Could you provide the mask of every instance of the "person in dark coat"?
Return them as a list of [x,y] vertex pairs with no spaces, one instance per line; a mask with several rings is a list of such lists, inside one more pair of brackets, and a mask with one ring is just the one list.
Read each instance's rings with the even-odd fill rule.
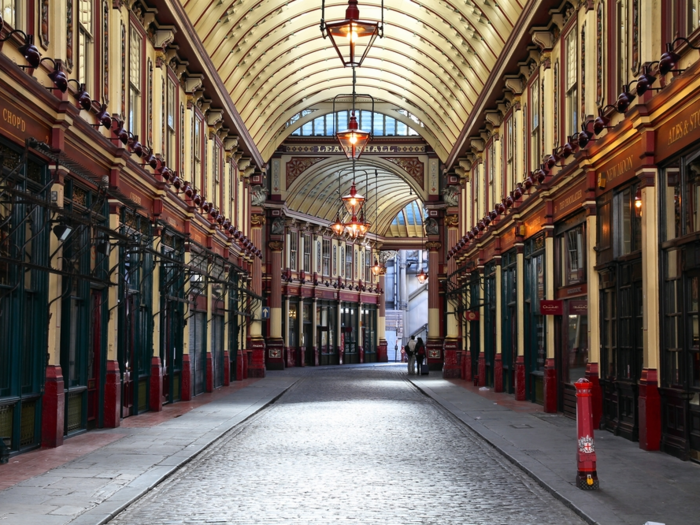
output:
[[422,338],[420,336],[417,340],[415,348],[415,353],[417,368],[417,374],[420,375],[421,373],[421,366],[423,363],[426,353],[425,349],[425,345]]

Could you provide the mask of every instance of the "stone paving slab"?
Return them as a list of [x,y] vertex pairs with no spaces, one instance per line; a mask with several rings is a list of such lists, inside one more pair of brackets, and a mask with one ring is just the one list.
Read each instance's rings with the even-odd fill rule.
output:
[[[494,403],[493,397],[486,398],[473,391],[468,382],[442,379],[438,372],[429,376],[408,377],[414,385],[473,430],[552,493],[592,524],[609,525],[643,525],[648,521],[672,525],[694,525],[700,522],[700,465],[679,460],[665,453],[643,451],[634,443],[605,431],[596,431],[595,440],[600,491],[583,491],[575,487],[576,465],[576,422],[559,414],[519,413]],[[513,395],[503,394],[504,401],[511,402]]]
[[273,371],[264,379],[176,417],[146,428],[137,424],[87,433],[97,437],[100,433],[123,434],[115,440],[106,437],[106,445],[38,476],[24,480],[0,492],[0,525],[62,525],[68,523],[80,525],[94,525],[105,522],[129,504],[138,499],[232,428],[246,420],[274,401],[298,381],[300,377]]

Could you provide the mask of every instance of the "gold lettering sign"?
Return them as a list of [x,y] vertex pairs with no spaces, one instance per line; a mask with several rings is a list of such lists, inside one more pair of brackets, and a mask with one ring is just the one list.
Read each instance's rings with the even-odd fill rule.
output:
[[628,156],[607,170],[600,173],[606,182],[610,182],[619,177],[623,175],[629,171],[633,169],[634,164],[632,155]]
[[667,145],[671,145],[679,140],[683,138],[691,132],[698,128],[700,124],[700,109],[692,113],[686,118],[672,126],[668,132]]
[[555,215],[564,210],[565,210],[582,199],[583,194],[583,190],[577,190],[577,191],[555,204],[554,211]]
[[22,132],[26,132],[26,123],[25,119],[6,108],[2,109],[2,118],[5,123],[14,128]]
[[141,205],[141,197],[136,194],[132,192],[130,192],[130,199],[140,205]]

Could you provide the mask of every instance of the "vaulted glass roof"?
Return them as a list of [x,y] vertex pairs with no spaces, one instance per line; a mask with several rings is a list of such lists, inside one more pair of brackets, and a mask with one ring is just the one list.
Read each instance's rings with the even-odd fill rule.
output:
[[[389,115],[402,111],[413,114],[425,127],[416,129],[444,161],[454,145],[481,90],[527,0],[424,0],[384,0],[385,37],[376,40],[361,68],[357,69],[357,92],[372,95],[378,103],[388,107],[380,112]],[[328,39],[322,39],[319,29],[321,2],[305,0],[183,0],[184,7],[233,101],[263,157],[267,160],[285,137],[285,124],[295,115],[331,101],[336,95],[349,93],[352,85],[352,69],[343,67]],[[344,19],[348,0],[327,0],[325,21]],[[363,0],[359,2],[360,19],[380,20],[380,0]]]

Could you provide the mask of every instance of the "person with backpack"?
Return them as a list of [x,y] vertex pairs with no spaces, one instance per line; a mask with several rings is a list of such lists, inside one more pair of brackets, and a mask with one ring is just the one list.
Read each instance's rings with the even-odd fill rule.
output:
[[421,368],[426,354],[425,350],[425,346],[422,337],[419,337],[417,341],[415,346],[415,350],[417,369],[417,375],[421,375]]
[[413,376],[415,368],[415,353],[416,343],[415,336],[412,335],[406,347],[406,352],[408,356],[408,374]]

